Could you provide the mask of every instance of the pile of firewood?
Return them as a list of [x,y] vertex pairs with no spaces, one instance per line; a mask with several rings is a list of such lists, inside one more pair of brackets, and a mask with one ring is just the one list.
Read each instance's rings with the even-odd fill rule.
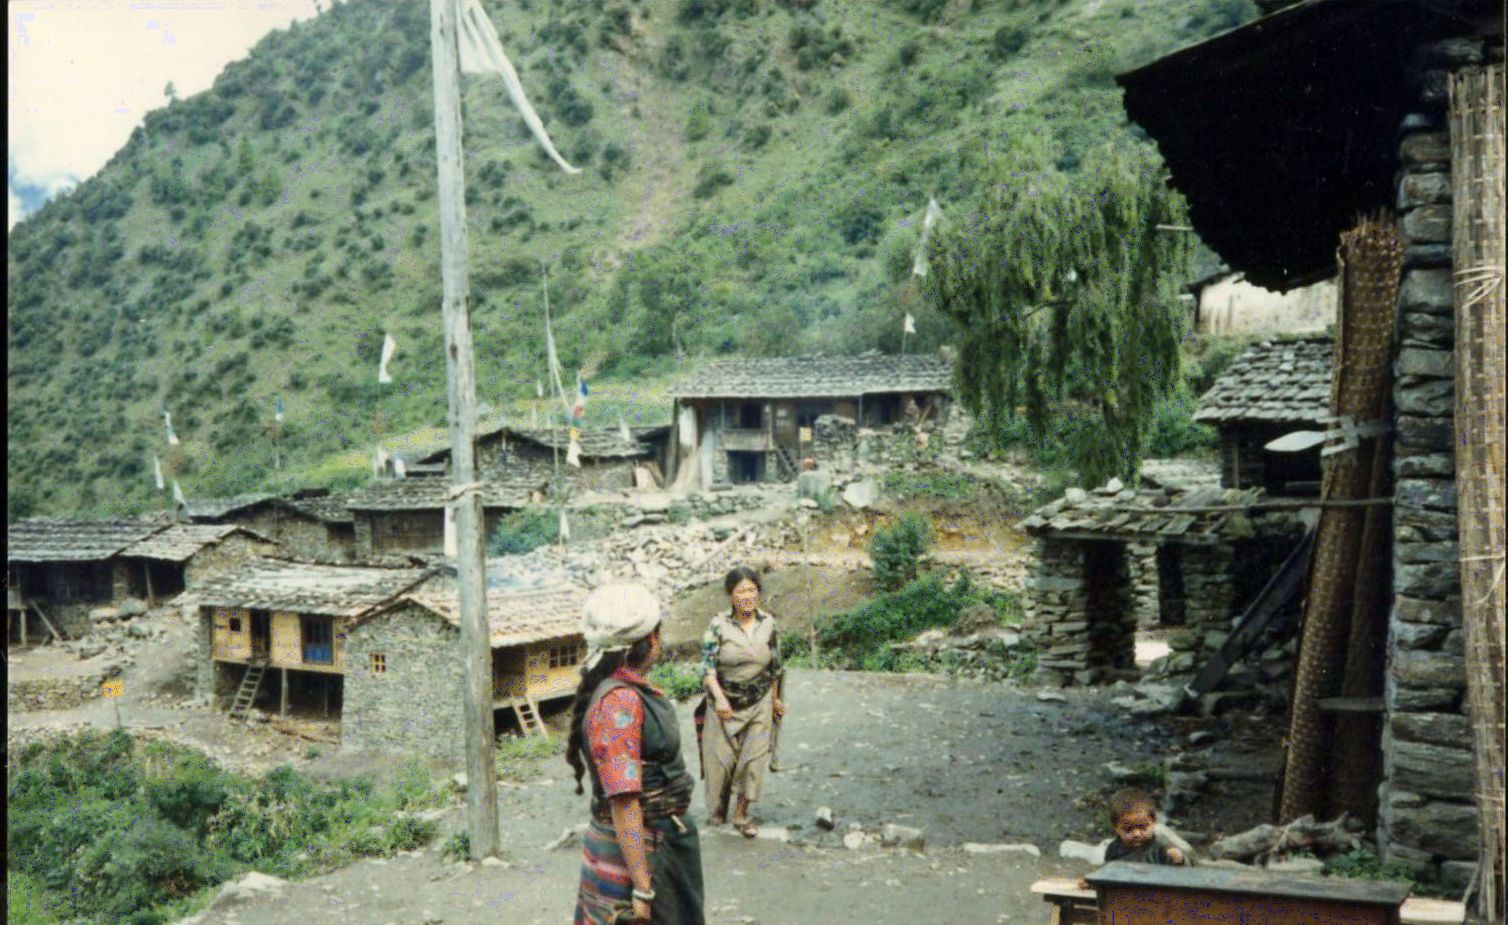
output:
[[1361,848],[1363,824],[1344,814],[1331,822],[1317,822],[1312,815],[1302,816],[1284,826],[1264,824],[1214,842],[1207,853],[1210,858],[1218,860],[1231,860],[1258,866],[1302,851],[1322,860]]

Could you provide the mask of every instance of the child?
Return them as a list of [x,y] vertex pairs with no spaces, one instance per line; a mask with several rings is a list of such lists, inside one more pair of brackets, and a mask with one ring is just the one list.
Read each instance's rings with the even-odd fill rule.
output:
[[1112,795],[1109,805],[1109,817],[1116,839],[1110,843],[1105,852],[1105,862],[1119,861],[1166,865],[1183,865],[1188,862],[1182,851],[1176,847],[1162,844],[1156,837],[1156,802],[1148,793],[1134,789],[1123,789]]

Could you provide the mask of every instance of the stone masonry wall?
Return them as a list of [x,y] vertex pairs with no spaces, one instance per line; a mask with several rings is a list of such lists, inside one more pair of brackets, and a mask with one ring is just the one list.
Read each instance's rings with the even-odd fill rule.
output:
[[279,550],[276,544],[253,539],[243,534],[232,534],[217,543],[207,546],[184,564],[184,581],[186,589],[194,589],[206,579],[252,558],[274,554]]
[[1062,685],[1106,682],[1117,669],[1129,669],[1134,645],[1134,613],[1130,603],[1128,572],[1123,548],[1115,570],[1105,569],[1091,546],[1120,545],[1107,541],[1095,543],[1046,537],[1037,539],[1036,554],[1026,581],[1025,627],[1039,649],[1038,678],[1045,683]]
[[[464,734],[461,694],[462,668],[459,657],[459,633],[454,627],[415,607],[402,607],[377,616],[350,630],[347,635],[341,725],[341,749],[375,750],[399,754],[415,750],[459,762],[463,756]],[[373,672],[371,654],[380,652],[385,658],[386,671]]]
[[1396,357],[1393,552],[1393,603],[1389,621],[1384,733],[1385,779],[1380,788],[1379,842],[1385,856],[1459,887],[1470,879],[1477,843],[1477,812],[1474,804],[1471,737],[1464,711],[1465,667],[1459,603],[1460,592],[1453,449],[1454,303],[1451,263],[1451,207],[1450,146],[1445,89],[1447,70],[1481,62],[1484,50],[1480,39],[1455,39],[1429,46],[1421,56],[1419,108],[1403,121],[1397,205],[1405,252],[1398,306],[1400,340]]
[[205,703],[210,703],[214,692],[215,672],[212,657],[212,611],[208,608],[201,608],[187,603],[184,607],[184,616],[195,624],[195,698]]

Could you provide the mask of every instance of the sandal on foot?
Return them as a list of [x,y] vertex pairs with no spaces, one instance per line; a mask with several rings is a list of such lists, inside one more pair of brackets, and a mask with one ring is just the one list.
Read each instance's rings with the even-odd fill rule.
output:
[[745,820],[741,822],[735,821],[733,825],[735,829],[746,838],[755,838],[759,831],[759,826],[751,820]]

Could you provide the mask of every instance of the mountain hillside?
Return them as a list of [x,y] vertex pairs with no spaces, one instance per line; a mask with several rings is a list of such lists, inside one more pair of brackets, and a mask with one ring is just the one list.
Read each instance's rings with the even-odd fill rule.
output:
[[[664,379],[678,359],[730,352],[762,354],[898,348],[902,312],[916,313],[919,331],[907,349],[928,349],[948,339],[947,322],[920,308],[907,276],[921,212],[934,194],[948,215],[969,209],[988,164],[1026,138],[1051,147],[1060,170],[1072,171],[1093,145],[1142,143],[1125,120],[1111,75],[1254,16],[1249,0],[569,0],[485,4],[558,148],[585,172],[566,177],[539,152],[497,78],[462,78],[471,281],[480,399],[501,409],[532,395],[543,366],[541,267],[546,267],[563,362],[631,398],[637,384]],[[266,39],[195,98],[165,101],[99,174],[15,227],[8,246],[8,512],[11,519],[36,513],[130,512],[163,504],[151,477],[154,452],[191,497],[360,477],[329,462],[333,454],[365,452],[377,438],[445,420],[428,4],[422,0],[351,0]],[[384,331],[396,337],[395,384],[379,387],[376,374]],[[182,446],[167,447],[161,411],[167,405]],[[275,398],[282,397],[286,420],[273,424]]]

